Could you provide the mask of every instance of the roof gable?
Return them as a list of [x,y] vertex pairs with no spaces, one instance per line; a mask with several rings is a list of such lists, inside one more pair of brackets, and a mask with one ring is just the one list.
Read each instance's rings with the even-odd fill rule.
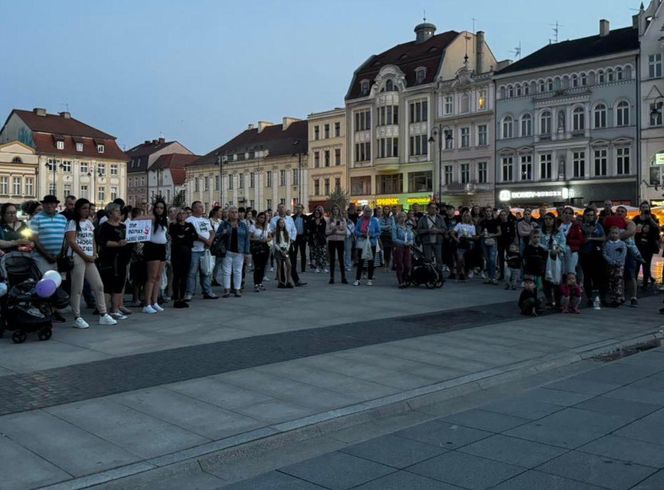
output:
[[85,137],[103,139],[115,139],[115,137],[88,125],[74,118],[68,117],[61,115],[48,114],[41,116],[32,111],[14,109],[10,115],[15,114],[34,132],[50,133],[55,134]]

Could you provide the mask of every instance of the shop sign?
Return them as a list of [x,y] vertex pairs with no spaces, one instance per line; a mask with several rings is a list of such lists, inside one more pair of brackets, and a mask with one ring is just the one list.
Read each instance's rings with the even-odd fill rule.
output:
[[664,165],[664,152],[660,152],[655,154],[655,164],[658,165]]
[[379,206],[395,206],[400,204],[400,200],[396,197],[390,197],[388,198],[380,198],[376,199],[376,204]]
[[664,206],[664,200],[651,200],[650,202],[650,206],[653,207],[657,207]]
[[427,206],[432,200],[432,194],[428,193],[416,193],[414,194],[403,194],[400,199],[402,206],[410,208],[411,205],[417,204],[421,206]]
[[508,202],[513,200],[532,199],[557,198],[568,199],[574,197],[574,191],[567,188],[561,188],[561,189],[537,191],[519,191],[501,190],[499,193],[499,200],[503,202]]

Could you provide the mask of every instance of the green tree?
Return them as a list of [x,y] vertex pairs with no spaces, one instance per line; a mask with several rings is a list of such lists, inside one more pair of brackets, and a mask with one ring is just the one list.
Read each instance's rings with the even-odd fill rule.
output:
[[333,205],[337,205],[342,211],[346,210],[350,201],[349,194],[340,189],[335,189],[328,197],[326,207],[327,211],[331,209]]
[[181,190],[174,196],[172,206],[175,207],[179,208],[184,207],[186,199],[185,192],[184,190]]

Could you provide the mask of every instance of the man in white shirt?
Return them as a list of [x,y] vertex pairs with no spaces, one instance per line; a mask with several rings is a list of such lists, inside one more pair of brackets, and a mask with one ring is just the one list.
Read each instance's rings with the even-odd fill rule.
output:
[[215,233],[212,224],[208,218],[204,216],[204,208],[202,202],[196,200],[192,205],[192,215],[186,219],[186,222],[192,224],[197,234],[197,240],[193,242],[191,263],[188,276],[186,289],[185,300],[191,300],[195,287],[196,275],[199,271],[201,285],[204,299],[216,299],[219,297],[213,293],[211,287],[211,272],[201,264],[201,258],[205,256],[205,251],[210,248],[214,240]]
[[294,284],[299,287],[307,284],[300,281],[297,271],[296,262],[295,242],[297,237],[297,230],[293,218],[290,216],[286,215],[284,204],[279,204],[277,208],[277,212],[270,222],[269,228],[271,233],[275,231],[277,223],[280,219],[284,219],[287,232],[291,241],[291,245],[288,253],[291,263],[291,274]]

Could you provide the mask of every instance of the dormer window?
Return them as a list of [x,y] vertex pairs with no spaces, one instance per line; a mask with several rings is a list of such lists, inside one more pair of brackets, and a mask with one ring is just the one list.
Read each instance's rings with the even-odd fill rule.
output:
[[56,141],[56,148],[59,150],[63,150],[64,148],[64,141],[58,140],[60,141]]
[[83,143],[77,142],[76,145],[76,151],[78,152],[82,152],[83,150]]
[[98,144],[97,147],[97,152],[101,154],[103,154],[105,149],[103,144]]
[[362,80],[360,83],[361,91],[361,95],[365,96],[369,94],[369,81],[367,80]]
[[390,91],[394,91],[394,85],[392,81],[388,79],[385,84],[385,91],[389,92]]
[[419,84],[425,83],[424,82],[426,78],[426,68],[424,67],[420,67],[415,70],[416,79],[416,83]]

